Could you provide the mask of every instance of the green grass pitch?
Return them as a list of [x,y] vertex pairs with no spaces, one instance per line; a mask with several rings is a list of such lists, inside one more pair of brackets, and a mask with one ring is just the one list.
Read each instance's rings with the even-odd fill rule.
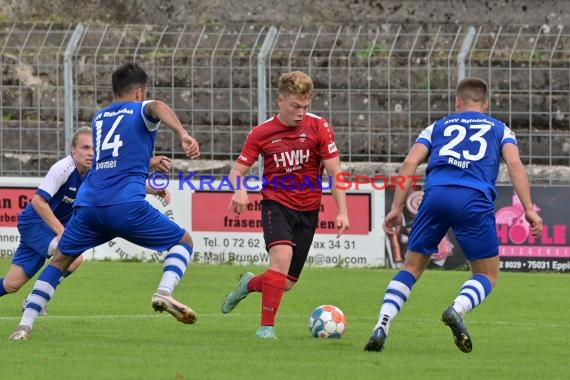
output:
[[[497,287],[484,304],[467,315],[466,322],[473,339],[473,352],[465,355],[455,347],[450,331],[439,320],[442,311],[454,298],[461,285],[469,276],[468,272],[428,271],[416,285],[410,299],[394,322],[384,351],[380,353],[363,352],[363,348],[374,325],[385,288],[395,271],[379,269],[322,269],[306,268],[297,287],[285,294],[276,322],[277,341],[259,341],[254,335],[259,323],[260,294],[252,294],[229,315],[221,315],[220,306],[225,294],[235,286],[240,273],[246,269],[258,273],[265,268],[232,266],[192,265],[174,295],[195,309],[200,316],[196,325],[182,325],[167,314],[154,313],[149,301],[161,275],[161,265],[156,263],[109,262],[85,262],[78,272],[63,283],[48,307],[49,315],[37,319],[31,340],[12,343],[7,338],[19,322],[21,301],[32,286],[32,281],[17,295],[9,295],[0,299],[0,379],[9,379],[269,379],[567,379],[570,373],[569,357],[570,323],[570,276],[552,273],[502,273]],[[349,322],[345,335],[341,340],[316,339],[309,335],[307,324],[310,313],[317,305],[335,304],[344,311]],[[0,273],[6,273],[10,261],[0,259]]]

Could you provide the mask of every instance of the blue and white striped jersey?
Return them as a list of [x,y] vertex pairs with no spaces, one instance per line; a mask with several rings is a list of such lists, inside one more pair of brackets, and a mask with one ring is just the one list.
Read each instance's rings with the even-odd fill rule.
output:
[[[40,196],[47,200],[50,207],[57,219],[64,225],[68,222],[72,214],[72,209],[79,189],[82,183],[84,178],[79,172],[71,155],[69,155],[54,164],[42,180],[36,192]],[[19,224],[30,224],[44,222],[34,209],[30,202],[19,215]]]

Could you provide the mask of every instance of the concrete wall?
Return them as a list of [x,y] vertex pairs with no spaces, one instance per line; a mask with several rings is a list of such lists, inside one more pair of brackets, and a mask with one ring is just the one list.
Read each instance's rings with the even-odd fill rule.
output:
[[323,0],[319,1],[291,0],[270,1],[264,0],[230,1],[224,0],[51,0],[0,0],[0,20],[7,21],[42,20],[63,21],[94,21],[114,23],[191,24],[200,24],[208,22],[231,23],[247,23],[286,24],[341,23],[345,24],[364,23],[432,23],[499,24],[570,25],[570,12],[568,12],[568,1],[502,0],[487,1],[465,0],[448,1],[438,0],[431,1],[389,0]]

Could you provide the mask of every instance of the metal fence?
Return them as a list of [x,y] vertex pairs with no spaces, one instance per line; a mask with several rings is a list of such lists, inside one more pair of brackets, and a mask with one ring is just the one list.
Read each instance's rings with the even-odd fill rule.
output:
[[[112,101],[110,75],[116,66],[128,60],[142,63],[152,79],[151,97],[163,100],[172,106],[188,129],[201,143],[202,159],[210,162],[235,159],[249,130],[261,120],[276,112],[276,80],[282,72],[299,69],[311,75],[317,87],[310,111],[325,117],[333,125],[344,162],[400,162],[420,131],[436,119],[453,111],[453,91],[458,79],[465,75],[475,75],[489,81],[490,114],[506,122],[517,134],[525,164],[546,166],[544,174],[532,178],[533,183],[570,183],[570,179],[554,174],[557,166],[570,167],[570,32],[563,28],[549,29],[545,26],[493,26],[429,25],[328,26],[277,28],[266,25],[208,25],[201,27],[182,25],[114,25],[0,24],[0,176],[42,176],[54,161],[65,154],[71,130],[89,123],[93,111]],[[168,130],[161,130],[157,136],[156,153],[181,157],[176,140]]]

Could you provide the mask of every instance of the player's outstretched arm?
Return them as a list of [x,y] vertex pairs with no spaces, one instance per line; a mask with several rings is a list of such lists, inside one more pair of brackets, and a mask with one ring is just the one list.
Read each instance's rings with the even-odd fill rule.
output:
[[153,117],[160,120],[170,129],[176,133],[181,143],[182,148],[187,156],[192,159],[197,158],[200,154],[198,142],[187,133],[179,119],[171,108],[163,102],[158,100],[153,100],[146,107],[146,111]]
[[518,196],[525,211],[525,216],[531,227],[531,233],[536,236],[541,232],[543,223],[542,219],[534,209],[532,203],[530,191],[530,186],[525,168],[520,158],[518,147],[514,144],[508,143],[502,147],[502,156],[507,166],[511,182],[515,191]]

